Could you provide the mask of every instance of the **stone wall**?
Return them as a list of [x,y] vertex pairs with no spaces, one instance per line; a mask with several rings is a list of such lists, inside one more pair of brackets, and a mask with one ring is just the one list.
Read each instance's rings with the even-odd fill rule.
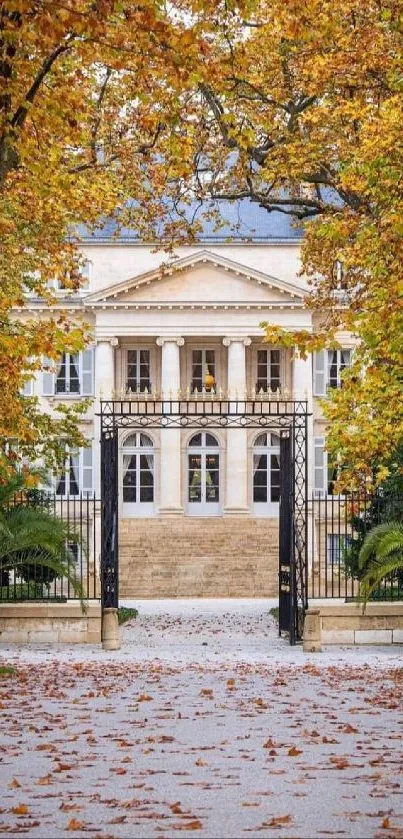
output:
[[360,644],[382,644],[403,643],[403,603],[384,602],[380,603],[368,603],[364,615],[362,609],[362,604],[355,603],[333,602],[323,605],[317,605],[314,600],[310,600],[310,608],[320,608],[321,635],[323,644],[341,644],[345,645]]
[[101,608],[99,603],[91,603],[84,615],[79,604],[70,602],[65,604],[47,603],[32,603],[27,602],[18,604],[12,603],[0,604],[0,642],[23,643],[64,643],[71,644],[82,643],[97,644],[101,642]]
[[120,598],[231,597],[276,597],[278,593],[278,519],[264,519],[228,516],[215,518],[177,517],[153,519],[120,519],[119,526],[120,566]]

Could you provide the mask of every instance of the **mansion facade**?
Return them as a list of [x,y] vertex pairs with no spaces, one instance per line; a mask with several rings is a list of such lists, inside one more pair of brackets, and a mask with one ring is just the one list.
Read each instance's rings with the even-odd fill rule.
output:
[[[300,275],[300,240],[290,226],[272,232],[269,217],[264,216],[265,231],[228,242],[221,236],[204,237],[199,244],[177,247],[174,258],[129,236],[116,238],[102,231],[83,237],[82,249],[86,262],[86,280],[79,292],[57,291],[57,306],[91,325],[93,343],[78,355],[65,354],[57,365],[50,363],[27,387],[27,393],[38,395],[45,411],[52,411],[58,403],[90,398],[90,405],[83,419],[83,430],[91,445],[79,452],[66,452],[66,472],[55,477],[53,489],[60,498],[100,493],[100,400],[140,401],[185,399],[201,402],[227,399],[259,401],[308,400],[308,490],[325,498],[331,493],[333,474],[325,450],[326,431],[319,403],[330,387],[340,387],[342,371],[350,362],[353,343],[348,335],[340,335],[341,350],[322,351],[302,360],[298,353],[265,343],[262,321],[288,329],[315,330],[315,316],[303,306],[308,285]],[[269,594],[276,588],[280,471],[280,443],[278,433],[247,428],[189,429],[143,428],[139,426],[119,429],[119,529],[121,546],[123,593],[129,596]],[[46,305],[32,298],[30,309],[46,319]]]

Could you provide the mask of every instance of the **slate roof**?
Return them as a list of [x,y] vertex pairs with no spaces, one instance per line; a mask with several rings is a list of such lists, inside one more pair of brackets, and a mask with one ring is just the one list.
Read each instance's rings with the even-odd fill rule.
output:
[[[220,201],[219,209],[224,225],[218,229],[215,221],[208,218],[203,218],[203,213],[213,205],[208,205],[198,208],[189,206],[186,211],[190,218],[196,211],[195,218],[203,222],[203,231],[198,237],[198,241],[204,243],[225,242],[229,240],[261,243],[275,241],[299,242],[303,235],[303,229],[289,216],[279,212],[268,213],[265,209],[247,199],[238,202]],[[112,219],[106,219],[99,228],[90,231],[84,227],[80,227],[77,232],[82,243],[105,243],[110,242],[131,243],[140,242],[140,238],[135,229],[123,228],[118,232],[117,222]],[[161,226],[155,237],[162,238],[163,230]],[[170,215],[171,221],[174,216]]]

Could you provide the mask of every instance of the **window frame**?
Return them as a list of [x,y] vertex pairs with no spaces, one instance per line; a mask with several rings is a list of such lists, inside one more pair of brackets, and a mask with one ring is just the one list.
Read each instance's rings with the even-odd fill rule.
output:
[[[119,469],[119,488],[121,513],[123,517],[134,518],[145,518],[155,516],[157,483],[156,476],[157,461],[155,441],[147,430],[132,431],[122,440],[120,446]],[[124,455],[136,457],[135,478],[136,501],[124,501],[124,484],[123,459]],[[152,501],[143,501],[139,498],[141,490],[141,462],[140,458],[145,455],[151,455],[153,459],[152,484],[152,491],[153,497]],[[140,445],[141,435],[144,435],[151,440],[152,445]],[[135,435],[136,440],[136,445],[127,445],[128,440]]]
[[[64,473],[66,484],[66,490],[62,493],[57,492],[58,485],[63,476],[63,473],[55,474],[52,481],[56,499],[76,499],[81,497],[85,498],[93,496],[94,492],[94,458],[93,441],[90,441],[90,445],[77,450],[73,450],[66,446],[65,467]],[[73,457],[78,459],[78,493],[72,493],[70,489],[72,461]],[[90,482],[91,486],[84,488],[84,484],[87,483],[86,476],[90,473]],[[84,461],[90,460],[90,464]]]
[[[254,438],[251,448],[251,464],[252,486],[252,507],[254,515],[258,517],[277,517],[279,512],[281,485],[280,439],[279,435],[275,432],[267,431],[260,431]],[[266,475],[266,479],[267,501],[255,501],[254,495],[255,485],[255,471],[265,471]],[[272,492],[273,488],[271,479],[272,475],[272,467],[271,460],[272,456],[278,457],[278,463],[279,483],[278,485],[279,497],[278,501],[272,501]],[[266,455],[266,468],[263,470],[255,470],[254,461],[255,455]],[[270,435],[270,442],[265,445],[257,445],[257,441],[262,434]],[[271,441],[272,435],[279,438],[278,445],[273,445]]]
[[[208,430],[194,431],[193,432],[187,442],[185,453],[186,455],[186,510],[188,516],[198,516],[207,518],[221,516],[222,514],[222,493],[223,489],[222,474],[223,469],[222,458],[222,450],[220,441],[217,435]],[[200,456],[200,501],[192,501],[190,498],[190,491],[191,487],[190,476],[191,472],[197,471],[197,468],[190,469],[190,458],[193,456]],[[214,501],[207,501],[207,475],[212,471],[217,473],[217,483],[212,485],[218,490],[218,498]],[[209,471],[207,461],[208,456],[216,458],[216,466]],[[192,440],[199,435],[201,436],[201,441],[200,445],[192,444]],[[207,443],[207,436],[211,436],[215,440],[215,444]]]
[[[353,356],[354,348],[346,346],[336,350],[324,349],[313,353],[313,363],[312,367],[313,381],[313,396],[320,398],[324,398],[329,395],[329,391],[342,387],[342,383],[341,374],[343,370],[350,368],[353,362]],[[336,385],[331,385],[329,379],[330,362],[329,361],[329,353],[337,352],[337,357],[336,362],[337,366]],[[349,352],[349,364],[341,367],[341,353]]]
[[[327,568],[331,567],[340,567],[343,562],[343,558],[342,554],[346,551],[353,541],[352,535],[344,533],[333,533],[327,533],[326,544],[326,552]],[[336,551],[334,548],[334,540],[338,540]]]
[[122,355],[122,384],[124,392],[133,394],[140,393],[145,393],[146,391],[140,391],[138,384],[136,390],[129,391],[128,386],[129,352],[135,351],[137,355],[137,361],[136,363],[138,372],[140,368],[140,352],[145,351],[149,353],[149,379],[148,379],[150,386],[148,390],[150,394],[153,392],[153,382],[155,391],[155,379],[154,375],[155,371],[154,352],[154,348],[150,345],[132,345],[124,348]]
[[[268,380],[265,391],[263,388],[263,393],[267,393],[270,391],[274,393],[279,389],[280,393],[284,390],[285,374],[285,354],[283,348],[276,346],[268,346],[260,345],[255,347],[254,346],[253,357],[253,366],[252,370],[253,376],[252,386],[258,395],[262,389],[258,387],[259,378],[258,375],[258,353],[262,351],[269,353],[279,351],[279,377],[280,383],[279,388],[273,389]],[[271,365],[271,358],[267,367],[268,370]]]
[[[95,356],[94,347],[90,346],[76,353],[63,352],[59,360],[44,359],[42,373],[42,396],[49,398],[75,399],[82,398],[94,397],[95,364]],[[57,367],[65,356],[66,374],[66,386],[68,381],[70,387],[70,369],[71,357],[78,356],[78,374],[79,390],[76,392],[69,389],[61,390],[57,390],[57,382],[58,376]],[[45,385],[45,375],[52,376],[52,382],[51,393],[47,392]],[[84,392],[84,376],[90,376],[90,381],[91,387]],[[90,354],[91,363],[89,368],[84,365],[84,354]]]
[[[186,374],[185,390],[191,394],[194,392],[192,387],[193,377],[193,352],[199,350],[214,351],[215,375],[215,384],[214,391],[216,394],[224,390],[224,385],[225,371],[223,365],[223,348],[221,344],[212,342],[207,344],[199,343],[190,343],[186,342],[186,347],[185,376]],[[211,393],[211,390],[206,392]],[[197,392],[202,394],[202,391]]]

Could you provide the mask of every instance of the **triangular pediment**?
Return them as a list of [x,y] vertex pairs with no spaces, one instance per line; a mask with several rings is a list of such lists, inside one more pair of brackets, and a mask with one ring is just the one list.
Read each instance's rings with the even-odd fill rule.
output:
[[297,286],[207,251],[203,251],[165,265],[154,271],[145,273],[87,296],[86,303],[92,305],[112,303],[116,305],[140,304],[144,303],[177,304],[196,303],[204,304],[256,303],[281,304],[289,302],[297,303],[303,301],[304,290]]

